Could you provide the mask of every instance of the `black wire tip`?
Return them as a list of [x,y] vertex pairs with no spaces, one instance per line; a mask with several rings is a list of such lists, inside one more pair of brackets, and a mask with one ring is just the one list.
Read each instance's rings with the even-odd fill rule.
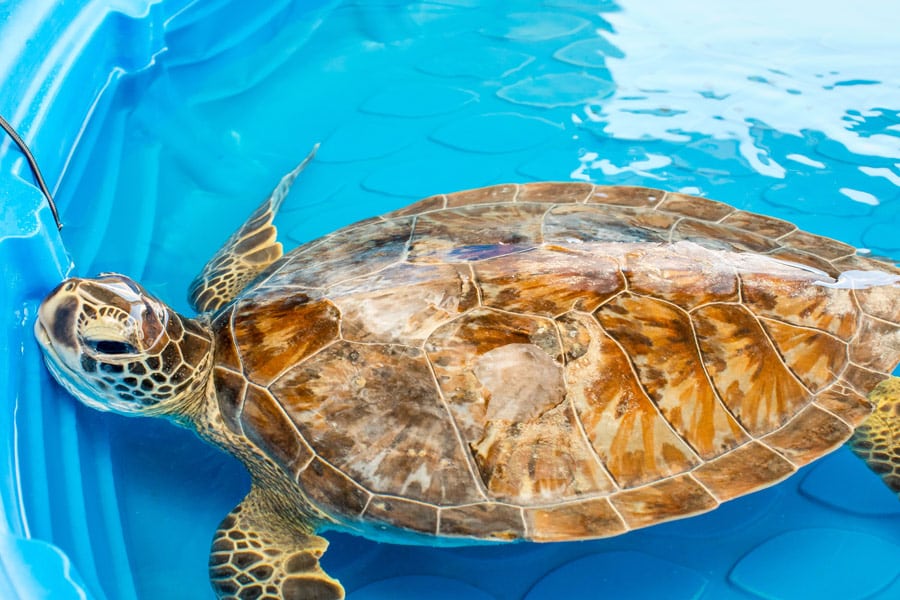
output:
[[12,139],[17,145],[25,157],[30,167],[36,182],[38,186],[46,198],[58,230],[61,230],[63,226],[60,220],[57,208],[50,192],[46,185],[36,161],[33,155],[24,141],[6,119],[0,115],[0,126]]

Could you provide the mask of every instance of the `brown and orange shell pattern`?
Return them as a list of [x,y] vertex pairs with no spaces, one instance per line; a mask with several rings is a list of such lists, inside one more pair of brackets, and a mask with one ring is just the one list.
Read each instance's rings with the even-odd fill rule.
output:
[[871,409],[865,395],[894,369],[900,357],[900,269],[859,255],[852,246],[797,230],[792,224],[701,198],[643,188],[547,183],[497,186],[428,198],[398,211],[354,225],[296,249],[275,263],[256,284],[215,318],[216,352],[215,382],[227,426],[259,447],[295,479],[305,495],[336,520],[349,526],[366,523],[422,533],[488,539],[570,540],[606,536],[710,510],[723,501],[769,486],[845,442]]

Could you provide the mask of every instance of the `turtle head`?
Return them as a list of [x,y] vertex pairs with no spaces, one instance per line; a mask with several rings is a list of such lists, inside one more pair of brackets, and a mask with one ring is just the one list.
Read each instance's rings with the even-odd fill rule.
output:
[[80,400],[91,407],[129,415],[144,414],[166,414],[175,418],[186,417],[206,384],[211,364],[211,337],[202,324],[182,317],[129,278],[108,273],[95,279],[69,278],[49,294],[40,307],[34,331],[44,353],[47,365],[57,381]]

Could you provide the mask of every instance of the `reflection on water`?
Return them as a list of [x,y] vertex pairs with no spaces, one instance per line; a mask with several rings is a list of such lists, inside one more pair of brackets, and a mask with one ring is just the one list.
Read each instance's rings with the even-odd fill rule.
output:
[[[728,17],[705,9],[702,1],[661,6],[638,3],[608,17],[617,32],[612,41],[626,56],[608,61],[608,67],[617,86],[616,94],[588,121],[602,123],[604,134],[622,140],[662,140],[686,143],[698,137],[735,141],[737,156],[721,155],[723,161],[740,157],[756,173],[778,179],[789,178],[799,165],[825,170],[834,159],[862,167],[867,175],[897,180],[900,141],[897,90],[900,85],[900,58],[896,51],[898,44],[890,20],[879,19],[876,12],[852,10],[845,2],[785,3],[769,0],[730,6]],[[760,130],[778,131],[782,136],[811,139],[804,152],[785,155],[764,143]],[[854,183],[872,198],[890,199],[897,191],[856,176]]]

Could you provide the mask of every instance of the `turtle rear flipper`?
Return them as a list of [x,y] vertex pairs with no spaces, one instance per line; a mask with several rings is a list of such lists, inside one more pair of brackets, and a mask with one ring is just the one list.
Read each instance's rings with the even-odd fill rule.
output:
[[214,537],[209,562],[211,582],[219,600],[307,600],[341,600],[346,596],[340,583],[326,574],[318,564],[329,543],[295,521],[270,509],[265,501],[264,492],[254,486],[246,498],[222,521]]
[[301,163],[282,178],[269,197],[261,204],[241,227],[233,234],[204,267],[191,284],[188,292],[190,305],[199,313],[215,311],[235,298],[241,290],[267,267],[283,255],[282,244],[277,241],[277,233],[273,220],[282,202],[287,195],[295,179],[313,158],[318,148],[318,143]]
[[874,406],[874,411],[856,430],[850,442],[851,449],[870,466],[894,492],[900,494],[900,378],[892,377],[880,383],[868,396]]

